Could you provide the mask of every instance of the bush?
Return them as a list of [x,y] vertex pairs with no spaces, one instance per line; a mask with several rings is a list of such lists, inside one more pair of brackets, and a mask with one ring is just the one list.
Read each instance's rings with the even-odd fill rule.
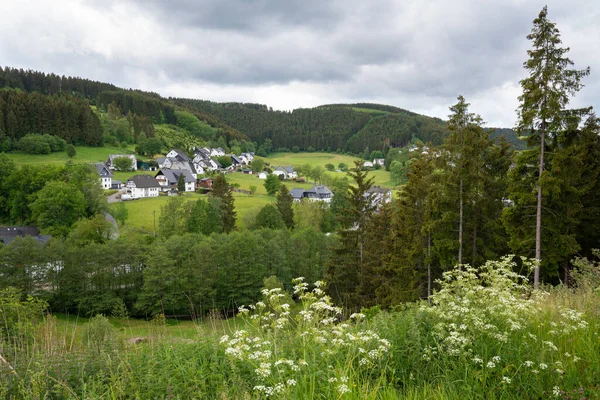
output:
[[67,156],[70,158],[72,158],[76,156],[76,147],[71,144],[69,144],[66,149]]
[[36,134],[27,134],[19,140],[19,149],[28,154],[49,154],[52,152],[64,151],[66,148],[66,143],[63,139],[46,134],[42,135]]

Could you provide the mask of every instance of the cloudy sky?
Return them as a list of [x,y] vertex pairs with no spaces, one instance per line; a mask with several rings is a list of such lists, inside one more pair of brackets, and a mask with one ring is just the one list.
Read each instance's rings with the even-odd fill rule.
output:
[[550,20],[556,22],[565,45],[571,48],[570,57],[578,68],[591,67],[592,72],[573,104],[600,106],[600,2],[591,0],[551,1],[521,0],[381,0],[367,1],[361,0],[151,0],[24,0],[2,2],[3,22],[0,26],[0,65],[78,76],[113,83],[122,87],[154,91],[163,95],[223,101],[259,102],[280,110],[342,102],[375,102],[393,105],[428,115],[445,118],[457,95],[462,94],[491,126],[513,127],[520,81],[526,75],[522,67],[529,45],[526,36],[543,5],[548,4]]

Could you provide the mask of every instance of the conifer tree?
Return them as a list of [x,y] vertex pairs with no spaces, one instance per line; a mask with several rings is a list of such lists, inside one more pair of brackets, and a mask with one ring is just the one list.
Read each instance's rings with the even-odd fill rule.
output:
[[367,224],[375,209],[372,199],[367,193],[373,182],[373,178],[368,178],[368,171],[362,171],[362,161],[355,161],[355,167],[348,174],[356,184],[349,186],[345,196],[347,201],[345,210],[340,214],[340,225],[346,228],[339,232],[339,245],[334,250],[328,267],[326,280],[329,284],[328,289],[330,294],[338,304],[343,304],[351,310],[358,310],[363,303],[361,296],[365,282],[365,256],[364,249],[367,233]]
[[277,207],[280,213],[285,224],[288,228],[294,228],[294,213],[292,207],[293,202],[293,198],[286,185],[282,185],[278,194],[277,195]]
[[224,174],[220,174],[214,179],[211,194],[221,200],[221,216],[223,224],[223,231],[228,233],[235,229],[236,213],[234,209],[234,199],[229,185],[226,180]]
[[[528,134],[528,147],[539,155],[536,164],[538,168],[537,181],[534,188],[536,193],[535,250],[535,258],[542,262],[542,222],[544,183],[544,176],[546,169],[546,156],[547,139],[553,140],[561,129],[563,122],[564,110],[571,97],[582,88],[581,79],[589,74],[589,67],[583,70],[572,69],[573,62],[566,55],[570,48],[561,47],[561,40],[559,31],[554,24],[547,19],[547,7],[545,6],[533,23],[533,29],[527,37],[532,43],[532,49],[528,51],[529,59],[524,63],[524,67],[528,72],[528,76],[520,82],[524,93],[519,98],[517,131],[521,134]],[[540,268],[539,263],[534,272],[534,285],[538,287],[540,279]],[[530,207],[530,202],[526,201],[527,205],[523,203],[516,205]],[[528,224],[524,219],[520,224]],[[530,154],[527,158],[532,162]]]
[[184,193],[185,191],[185,178],[183,174],[183,173],[179,175],[177,183],[177,189],[180,194]]

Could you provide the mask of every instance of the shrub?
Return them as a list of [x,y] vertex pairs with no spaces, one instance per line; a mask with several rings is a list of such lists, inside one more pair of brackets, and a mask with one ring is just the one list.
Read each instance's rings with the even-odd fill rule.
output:
[[76,156],[76,147],[71,144],[69,144],[66,149],[67,156],[70,158],[72,158]]

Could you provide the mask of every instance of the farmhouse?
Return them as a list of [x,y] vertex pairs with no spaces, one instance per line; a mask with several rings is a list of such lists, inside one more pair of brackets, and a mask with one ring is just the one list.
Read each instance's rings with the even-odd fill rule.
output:
[[385,164],[385,159],[383,158],[376,158],[373,160],[373,164],[376,165],[384,166]]
[[303,199],[307,199],[311,201],[322,201],[328,203],[330,203],[333,197],[333,193],[326,186],[322,185],[317,185],[310,189],[306,190],[299,188],[293,188],[290,192],[294,201],[297,202],[301,201]]
[[365,193],[365,197],[370,197],[372,206],[379,208],[381,206],[392,201],[392,190],[378,186],[373,186]]
[[155,176],[156,181],[159,183],[163,190],[163,191],[175,188],[177,188],[178,181],[180,176],[183,175],[185,183],[185,192],[194,192],[196,188],[196,178],[187,170],[181,170],[161,169]]
[[159,195],[159,191],[161,187],[155,178],[150,175],[136,175],[130,178],[129,178],[126,184],[127,191],[133,199],[145,198],[150,197],[156,197]]
[[191,160],[189,156],[184,152],[181,150],[177,149],[173,149],[167,153],[166,156],[168,158],[173,158],[177,160],[177,161],[190,162]]
[[100,182],[103,189],[111,189],[112,187],[112,176],[113,174],[107,166],[103,164],[99,163],[93,165],[95,166],[97,172],[100,177]]
[[110,154],[105,164],[110,170],[115,170],[114,161],[114,159],[119,158],[129,158],[131,161],[131,168],[129,168],[133,171],[137,170],[137,160],[135,156],[136,155],[126,154]]
[[294,169],[293,166],[277,166],[273,172],[273,174],[279,176],[283,176],[283,179],[293,179],[297,178],[297,173]]

